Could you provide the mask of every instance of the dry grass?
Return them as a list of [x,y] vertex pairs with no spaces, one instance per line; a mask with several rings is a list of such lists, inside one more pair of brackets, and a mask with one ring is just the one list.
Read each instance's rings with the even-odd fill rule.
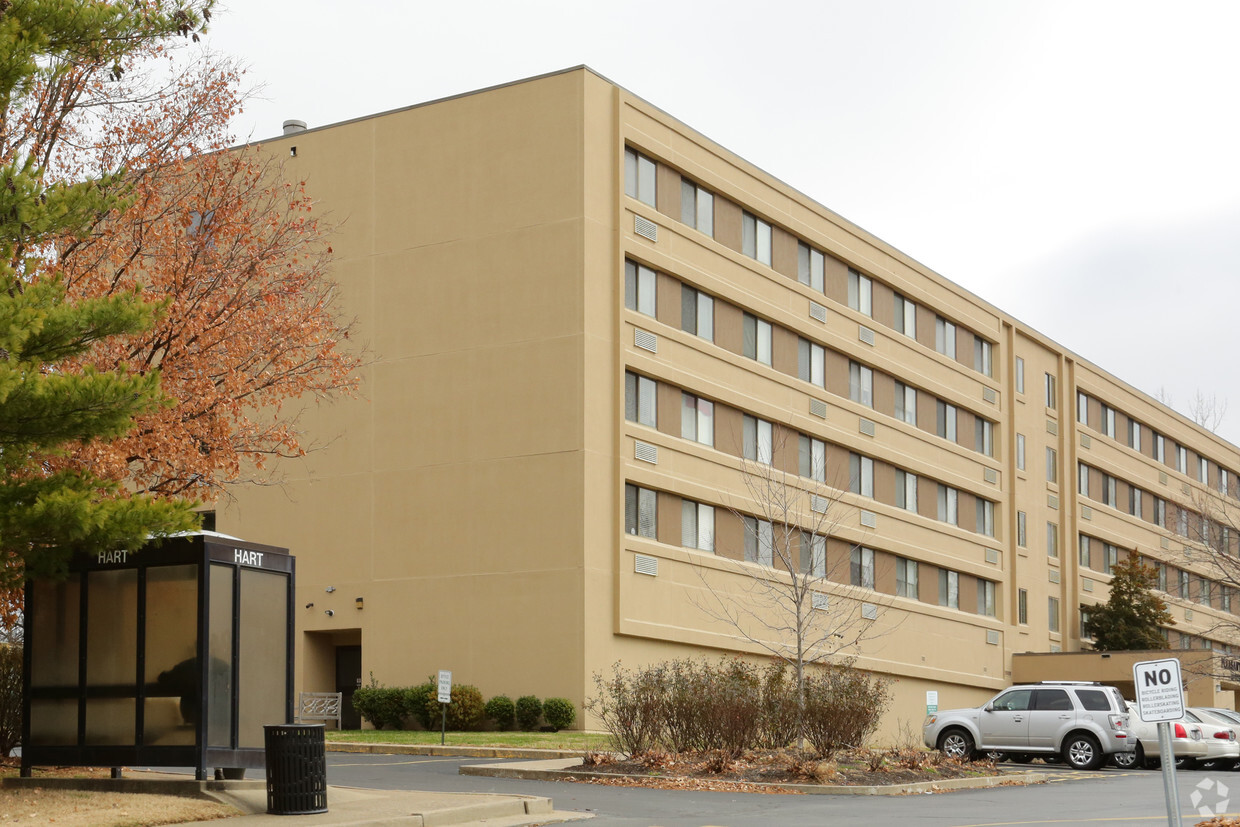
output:
[[181,796],[90,792],[25,788],[21,789],[0,789],[0,824],[51,824],[75,827],[139,827],[174,824],[231,817],[239,814],[236,809],[217,802]]

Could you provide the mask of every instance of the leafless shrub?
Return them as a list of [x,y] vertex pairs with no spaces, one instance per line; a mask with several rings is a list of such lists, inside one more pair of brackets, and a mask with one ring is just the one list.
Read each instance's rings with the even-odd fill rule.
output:
[[889,681],[877,676],[872,676],[855,668],[851,663],[828,666],[818,674],[807,677],[804,691],[806,702],[804,721],[806,739],[820,757],[829,758],[841,749],[861,746],[877,727],[883,713],[890,702]]

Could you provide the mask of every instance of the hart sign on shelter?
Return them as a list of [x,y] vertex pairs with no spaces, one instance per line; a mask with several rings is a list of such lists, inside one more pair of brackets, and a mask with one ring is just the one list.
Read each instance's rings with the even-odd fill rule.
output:
[[1133,672],[1139,718],[1146,722],[1165,722],[1181,719],[1185,711],[1181,676],[1180,661],[1174,658],[1134,663]]

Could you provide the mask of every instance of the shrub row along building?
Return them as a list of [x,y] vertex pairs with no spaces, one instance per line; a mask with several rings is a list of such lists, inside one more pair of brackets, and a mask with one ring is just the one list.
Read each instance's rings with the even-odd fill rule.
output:
[[[375,357],[365,369],[363,398],[307,411],[302,424],[329,447],[283,468],[284,487],[246,489],[217,516],[220,531],[291,548],[298,557],[298,685],[303,690],[349,689],[363,678],[390,685],[418,683],[440,668],[493,694],[590,697],[594,673],[665,658],[724,652],[763,653],[726,620],[766,578],[788,578],[775,548],[787,542],[797,570],[814,576],[812,606],[848,627],[828,646],[898,680],[885,732],[920,721],[929,689],[944,707],[976,702],[1011,682],[1014,654],[1080,651],[1086,607],[1106,600],[1111,566],[1133,553],[1155,562],[1176,622],[1168,647],[1229,651],[1226,624],[1240,608],[1225,577],[1190,554],[1203,528],[1234,552],[1235,533],[1202,513],[1240,495],[1238,449],[930,270],[587,68],[580,68],[308,131],[296,131],[266,143],[342,226],[334,244],[336,280]],[[761,610],[750,636],[770,640],[776,616]],[[1218,681],[1211,699],[1232,707],[1231,683]],[[769,502],[781,494],[788,518],[773,519]]]

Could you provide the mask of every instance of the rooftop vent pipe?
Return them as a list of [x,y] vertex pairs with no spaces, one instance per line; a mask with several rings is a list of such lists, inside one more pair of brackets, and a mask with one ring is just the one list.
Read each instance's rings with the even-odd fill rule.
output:
[[307,127],[307,123],[302,120],[294,120],[285,120],[283,123],[283,135],[286,136],[301,132],[306,131]]

